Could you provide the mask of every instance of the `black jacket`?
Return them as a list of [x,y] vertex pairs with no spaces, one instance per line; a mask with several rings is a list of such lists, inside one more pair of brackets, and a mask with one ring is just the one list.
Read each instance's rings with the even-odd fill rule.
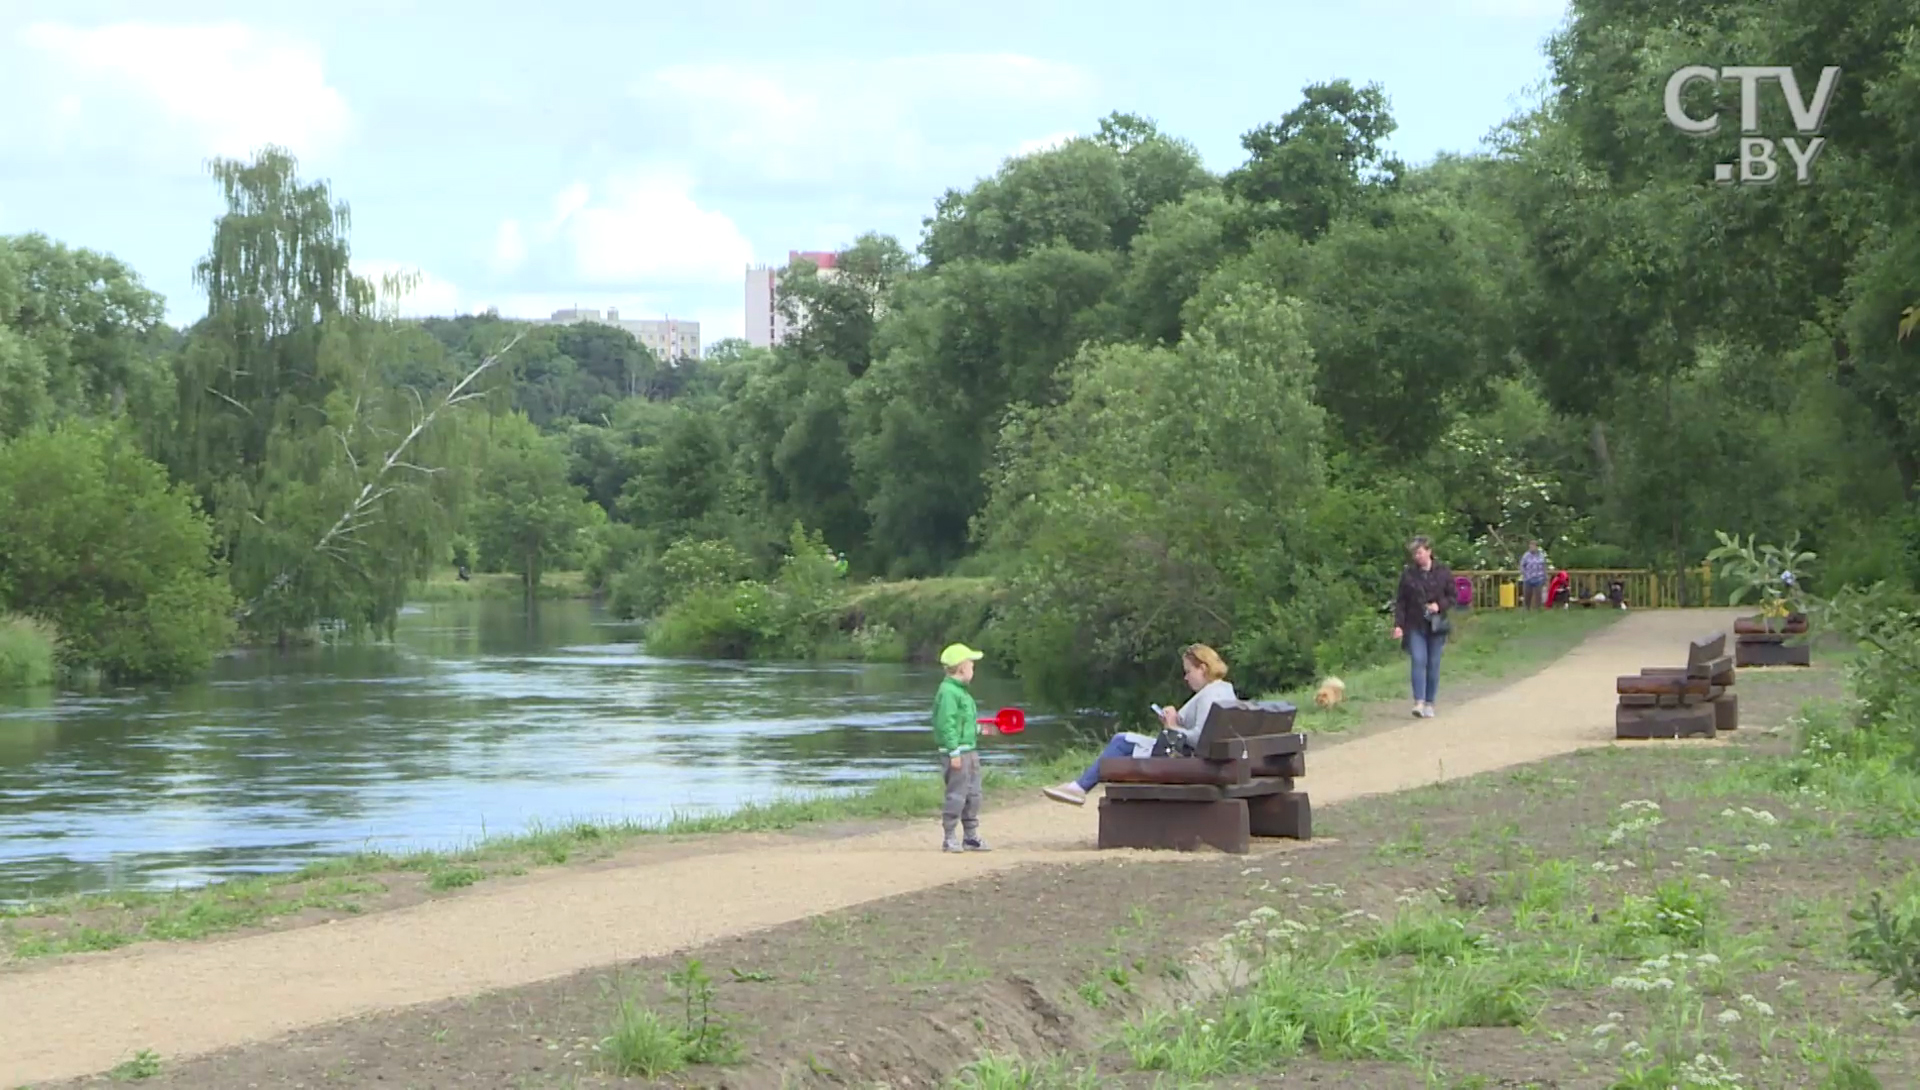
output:
[[1431,567],[1424,572],[1410,562],[1403,571],[1394,602],[1395,626],[1411,633],[1424,624],[1427,602],[1437,602],[1443,614],[1451,610],[1456,598],[1454,577],[1448,567],[1436,560]]

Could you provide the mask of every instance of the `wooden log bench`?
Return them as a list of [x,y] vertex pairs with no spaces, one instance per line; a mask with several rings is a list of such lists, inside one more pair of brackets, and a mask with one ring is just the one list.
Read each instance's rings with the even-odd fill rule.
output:
[[1811,666],[1811,647],[1805,638],[1809,632],[1809,621],[1804,614],[1793,614],[1770,627],[1764,617],[1738,618],[1735,623],[1735,665],[1742,667],[1767,666]]
[[1719,633],[1691,641],[1686,666],[1644,668],[1639,675],[1617,678],[1616,737],[1634,739],[1693,737],[1713,737],[1720,731],[1738,729],[1738,703],[1734,688],[1736,662],[1726,651],[1726,634]]
[[1203,846],[1234,854],[1249,852],[1252,836],[1311,840],[1311,809],[1307,793],[1295,790],[1295,781],[1305,774],[1306,736],[1293,730],[1297,709],[1289,703],[1239,703],[1215,705],[1204,724],[1192,757],[1102,758],[1097,771],[1105,790],[1099,804],[1098,847],[1193,851]]

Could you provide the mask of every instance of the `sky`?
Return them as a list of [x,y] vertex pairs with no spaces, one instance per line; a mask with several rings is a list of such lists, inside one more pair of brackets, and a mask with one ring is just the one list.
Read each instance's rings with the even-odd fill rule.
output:
[[205,164],[278,143],[351,207],[353,262],[366,275],[412,270],[422,277],[403,314],[471,313],[493,305],[510,317],[544,317],[560,307],[619,308],[623,317],[698,319],[706,344],[742,332],[745,266],[784,263],[789,250],[834,250],[875,229],[914,247],[939,195],[994,173],[1006,159],[1093,129],[1112,110],[1142,114],[1198,147],[1208,167],[1222,173],[1244,161],[1240,135],[1291,110],[1305,84],[1339,78],[1384,85],[1399,125],[1390,147],[1410,163],[1477,148],[1493,128],[1523,107],[1546,74],[1543,43],[1565,18],[1565,0],[1380,0],[1175,3],[976,0],[966,7],[912,3],[552,0],[544,6],[496,0],[340,0],[317,6],[219,0],[5,0],[0,34],[0,235],[33,231],[119,257],[166,297],[169,322],[186,325],[205,311],[191,277],[223,205]]

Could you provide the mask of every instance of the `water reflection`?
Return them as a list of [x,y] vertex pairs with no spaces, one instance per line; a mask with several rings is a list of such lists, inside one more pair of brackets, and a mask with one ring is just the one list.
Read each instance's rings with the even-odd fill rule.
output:
[[[156,887],[293,867],[317,857],[364,848],[446,847],[484,834],[579,818],[659,818],[690,810],[725,808],[788,791],[845,788],[902,769],[932,769],[927,715],[939,670],[930,667],[698,663],[651,658],[639,652],[634,627],[610,621],[584,603],[544,603],[530,612],[518,603],[472,602],[408,610],[391,645],[322,648],[292,655],[248,651],[225,658],[205,682],[173,688],[14,698],[0,705],[0,900],[127,884]],[[1022,737],[993,740],[986,757],[1001,762],[1061,743],[1063,726],[1035,716]],[[984,671],[975,686],[983,710],[1018,701],[1014,684]]]

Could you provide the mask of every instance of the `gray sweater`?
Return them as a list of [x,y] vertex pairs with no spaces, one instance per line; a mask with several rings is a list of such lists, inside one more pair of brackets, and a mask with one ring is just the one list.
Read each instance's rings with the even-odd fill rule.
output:
[[1189,747],[1196,747],[1201,732],[1211,711],[1217,704],[1235,702],[1238,698],[1231,684],[1224,679],[1208,682],[1178,711],[1178,730]]

